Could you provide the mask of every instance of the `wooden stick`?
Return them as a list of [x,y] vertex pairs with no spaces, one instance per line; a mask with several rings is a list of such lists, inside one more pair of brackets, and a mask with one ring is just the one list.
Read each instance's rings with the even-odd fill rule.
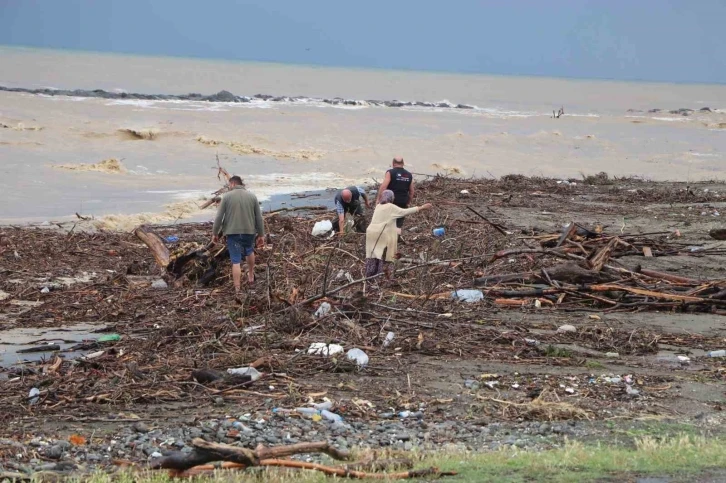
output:
[[503,235],[507,235],[506,231],[503,230],[500,225],[494,223],[489,220],[472,208],[472,207],[468,205],[465,207],[487,223],[494,228]]

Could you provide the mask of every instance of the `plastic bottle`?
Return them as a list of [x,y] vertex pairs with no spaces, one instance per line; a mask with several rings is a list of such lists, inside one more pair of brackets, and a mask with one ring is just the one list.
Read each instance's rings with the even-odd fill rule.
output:
[[324,401],[326,402],[315,404],[313,404],[313,408],[314,408],[318,410],[328,410],[332,409],[333,403],[330,401]]
[[231,368],[227,370],[228,374],[239,376],[249,376],[251,379],[251,381],[256,381],[261,378],[261,373],[254,368],[250,367],[241,367],[239,368]]
[[726,350],[714,350],[716,351],[711,351],[707,353],[708,357],[716,358],[717,357],[726,357]]
[[322,413],[318,410],[314,408],[300,407],[294,409],[294,411],[302,415],[311,417],[316,414],[320,414]]
[[320,415],[325,419],[335,422],[341,422],[343,419],[340,415],[336,414],[324,409],[324,410],[320,411]]

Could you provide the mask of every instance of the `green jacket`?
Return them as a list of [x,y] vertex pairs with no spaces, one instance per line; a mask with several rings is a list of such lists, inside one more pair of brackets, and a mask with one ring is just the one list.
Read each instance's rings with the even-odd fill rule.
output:
[[224,194],[217,212],[213,227],[213,233],[218,235],[241,234],[256,234],[260,237],[264,237],[264,224],[258,200],[254,194],[241,187],[237,186],[230,191]]

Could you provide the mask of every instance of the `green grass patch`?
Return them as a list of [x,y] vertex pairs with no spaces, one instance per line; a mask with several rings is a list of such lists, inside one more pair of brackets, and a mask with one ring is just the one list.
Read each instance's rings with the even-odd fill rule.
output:
[[545,349],[544,354],[549,357],[568,358],[572,357],[573,353],[568,349],[552,345],[548,345]]
[[596,360],[588,359],[585,363],[585,367],[586,367],[590,369],[605,369],[605,367],[603,364]]
[[[681,435],[673,437],[660,439],[648,436],[636,439],[633,447],[601,445],[587,445],[577,442],[567,442],[563,448],[537,452],[510,448],[492,452],[478,453],[446,452],[420,456],[415,468],[436,466],[445,471],[458,471],[458,476],[437,480],[455,483],[468,482],[526,482],[537,481],[567,483],[594,481],[621,481],[634,476],[666,476],[682,479],[710,473],[726,477],[726,440],[689,435]],[[287,483],[292,482],[315,483],[333,480],[319,473],[271,469],[256,469],[252,471],[221,472],[203,477],[198,477],[191,481],[218,482],[256,481],[262,483]],[[87,481],[94,483],[166,483],[171,480],[163,473],[97,475]]]

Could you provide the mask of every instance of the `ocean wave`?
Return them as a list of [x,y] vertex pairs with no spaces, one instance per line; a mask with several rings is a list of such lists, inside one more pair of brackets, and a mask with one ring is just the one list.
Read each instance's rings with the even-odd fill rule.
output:
[[198,136],[197,141],[205,145],[215,147],[221,145],[225,146],[235,153],[242,155],[253,155],[268,156],[277,159],[287,159],[316,160],[321,159],[326,153],[322,151],[318,151],[309,149],[300,149],[293,151],[280,151],[272,150],[234,141],[221,141],[207,138],[203,136]]
[[[123,91],[88,90],[40,89],[20,88],[0,86],[0,91],[24,93],[60,99],[81,99],[94,98],[110,100],[109,105],[128,105],[146,109],[198,110],[219,111],[227,110],[233,106],[261,108],[272,108],[278,105],[300,105],[318,107],[347,109],[384,108],[395,108],[409,110],[433,112],[457,112],[498,118],[519,117],[523,118],[536,116],[549,117],[549,112],[521,111],[479,106],[452,102],[447,100],[435,101],[367,100],[340,98],[320,98],[301,96],[276,96],[264,94],[258,94],[251,96],[239,96],[224,90],[212,95],[205,95],[194,93],[179,95],[130,93]],[[597,115],[577,114],[584,116],[595,116]]]
[[86,172],[91,171],[96,172],[100,172],[108,174],[126,174],[128,171],[124,165],[118,160],[114,158],[110,158],[93,164],[70,164],[52,165],[53,168],[74,171]]

